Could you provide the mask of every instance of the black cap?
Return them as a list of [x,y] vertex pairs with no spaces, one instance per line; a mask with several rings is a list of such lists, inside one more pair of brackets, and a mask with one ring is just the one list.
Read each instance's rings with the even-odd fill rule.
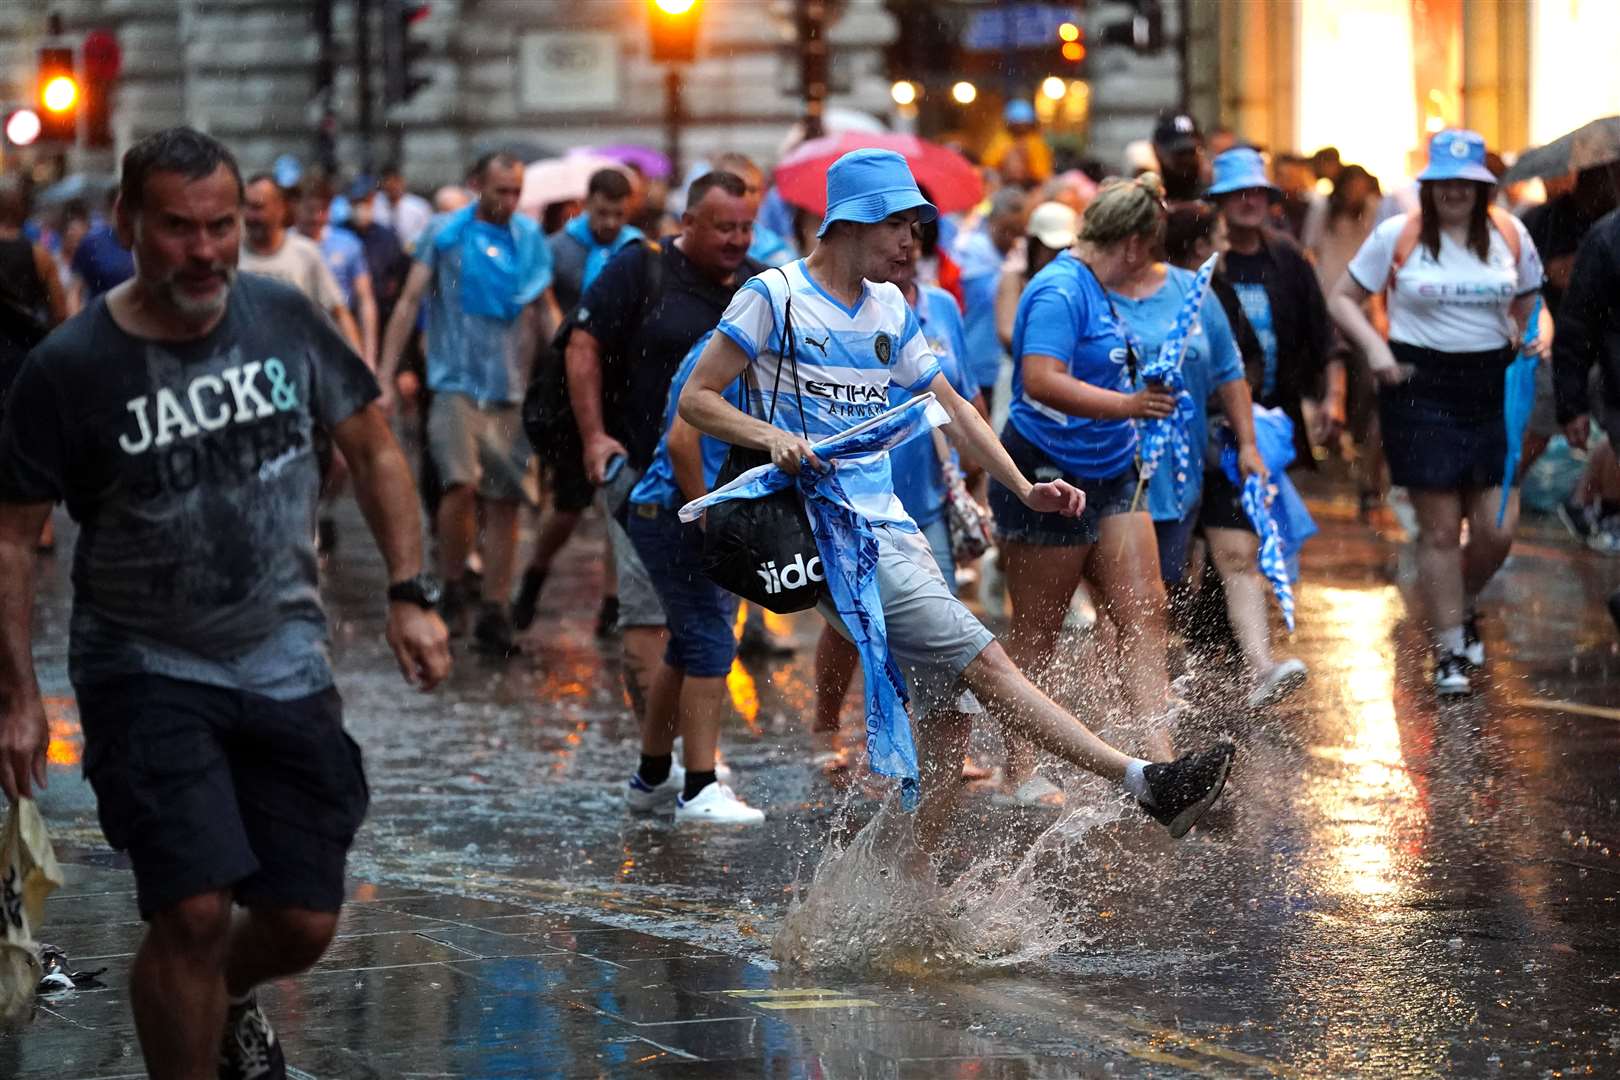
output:
[[1157,148],[1172,152],[1190,150],[1202,144],[1203,137],[1195,119],[1189,114],[1172,111],[1167,111],[1160,114],[1156,122],[1152,137],[1152,144]]

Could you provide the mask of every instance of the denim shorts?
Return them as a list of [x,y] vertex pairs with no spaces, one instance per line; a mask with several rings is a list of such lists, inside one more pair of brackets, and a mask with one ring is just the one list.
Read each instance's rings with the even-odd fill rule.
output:
[[632,503],[628,508],[627,531],[661,605],[670,634],[664,662],[694,677],[719,677],[729,673],[736,650],[734,625],[739,599],[710,580],[702,571],[702,534],[697,524],[681,524],[676,511],[653,504]]
[[1081,489],[1086,497],[1086,509],[1077,517],[1033,511],[1024,505],[1011,490],[994,480],[990,483],[989,502],[998,541],[1060,547],[1093,545],[1099,540],[1101,519],[1129,512],[1137,488],[1138,472],[1134,463],[1118,474],[1107,478],[1089,478],[1066,473],[1010,423],[1003,429],[1002,444],[1021,472],[1034,483],[1046,482],[1060,478]]

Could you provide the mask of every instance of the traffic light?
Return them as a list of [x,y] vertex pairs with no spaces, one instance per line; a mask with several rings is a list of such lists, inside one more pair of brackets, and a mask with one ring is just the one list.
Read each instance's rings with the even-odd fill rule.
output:
[[39,137],[42,125],[38,112],[30,108],[20,108],[9,111],[6,116],[4,126],[5,138],[10,145],[19,147],[32,145]]
[[387,105],[406,103],[420,90],[431,82],[431,78],[412,70],[429,52],[428,44],[413,35],[417,27],[430,13],[429,4],[397,0],[384,0],[383,21],[384,98]]
[[121,69],[121,50],[115,36],[107,30],[93,30],[85,36],[81,52],[81,64],[83,71],[83,106],[85,143],[89,148],[110,148],[114,142],[111,121],[111,100],[115,84]]
[[66,47],[48,46],[38,49],[37,98],[40,129],[39,139],[50,142],[75,143],[77,138],[78,119],[82,98],[79,81],[74,69],[74,51]]
[[691,64],[696,58],[697,25],[699,20],[700,0],[649,0],[649,19],[651,35],[651,58],[656,62]]
[[1060,58],[1068,65],[1078,65],[1083,62],[1087,54],[1086,42],[1083,28],[1073,22],[1067,21],[1060,24],[1058,32]]

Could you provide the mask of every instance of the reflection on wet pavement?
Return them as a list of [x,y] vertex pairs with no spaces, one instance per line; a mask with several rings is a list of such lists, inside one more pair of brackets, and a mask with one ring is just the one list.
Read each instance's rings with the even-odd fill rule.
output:
[[[1069,793],[1070,811],[1007,809],[976,790],[959,835],[940,862],[945,897],[929,920],[888,927],[911,947],[908,962],[802,970],[771,959],[797,886],[801,900],[830,841],[845,848],[875,814],[885,790],[860,778],[837,784],[809,766],[813,615],[776,623],[802,646],[792,660],[739,663],[728,679],[733,714],[722,744],[740,794],[770,814],[756,831],[695,832],[623,812],[620,788],[637,757],[615,649],[591,637],[600,569],[594,537],[570,547],[548,585],[524,658],[502,667],[463,653],[449,686],[429,698],[405,690],[381,641],[380,564],[350,516],[339,561],[326,571],[347,722],[366,751],[374,807],[350,865],[355,881],[337,944],[316,971],[267,990],[264,1001],[299,1069],[319,1077],[486,1076],[1610,1076],[1620,1074],[1620,680],[1620,651],[1599,600],[1620,583],[1620,564],[1593,557],[1532,526],[1484,605],[1490,672],[1475,699],[1441,708],[1427,691],[1422,644],[1406,613],[1409,566],[1392,540],[1358,524],[1346,506],[1313,504],[1325,532],[1308,547],[1294,650],[1312,666],[1309,687],[1286,708],[1261,717],[1232,712],[1229,672],[1202,666],[1186,682],[1197,712],[1182,741],[1229,730],[1243,747],[1231,795],[1205,828],[1174,844],[1094,782],[1048,768]],[[74,879],[50,904],[45,936],[85,967],[108,967],[108,989],[49,1003],[27,1035],[0,1037],[0,1077],[140,1075],[122,982],[140,931],[127,872],[105,850],[79,770],[80,740],[65,671],[66,559],[48,563],[38,660],[50,703],[52,788],[44,804]],[[1110,692],[1094,677],[1096,645],[1082,641],[1069,696],[1084,715],[1105,716]],[[872,925],[832,920],[817,931],[841,957],[877,957]],[[1010,928],[1052,945],[1002,968]],[[940,928],[956,933],[959,955],[933,960]],[[981,732],[974,755],[994,764],[998,740]],[[847,711],[844,741],[858,751],[859,726]]]

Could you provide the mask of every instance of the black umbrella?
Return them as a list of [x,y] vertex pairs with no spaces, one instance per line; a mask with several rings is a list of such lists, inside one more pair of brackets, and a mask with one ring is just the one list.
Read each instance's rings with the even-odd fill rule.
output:
[[1507,184],[1538,177],[1552,178],[1620,161],[1620,116],[1609,116],[1591,122],[1545,145],[1525,151],[1502,178],[1502,183]]

